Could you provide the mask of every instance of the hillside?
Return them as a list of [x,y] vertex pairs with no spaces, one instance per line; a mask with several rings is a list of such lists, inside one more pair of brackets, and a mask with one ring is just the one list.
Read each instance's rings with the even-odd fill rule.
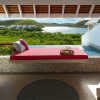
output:
[[81,27],[86,28],[88,26],[84,24],[86,24],[87,21],[88,23],[88,20],[84,20],[82,21],[81,21],[71,25],[71,26],[76,27]]
[[68,23],[64,24],[58,24],[56,23],[52,24],[54,23],[50,24],[46,23],[41,23],[45,26],[62,26],[75,27],[87,28],[87,25],[84,24],[89,21],[87,20],[82,20],[84,21],[79,21],[79,22],[72,24],[74,23],[70,24],[69,23],[67,24]]
[[0,21],[0,25],[6,25],[4,26],[15,25],[37,25],[41,26],[43,25],[33,20],[2,20],[4,21]]
[[6,20],[0,21],[0,25],[6,25],[4,26],[15,25],[37,25],[42,27],[45,26],[63,26],[76,27],[80,27],[85,28],[88,26],[84,24],[89,20],[85,20],[75,23],[74,25],[73,23],[71,24],[67,23],[63,24],[51,23],[53,24],[48,23],[50,24],[46,23],[39,23],[35,21],[30,19],[31,20],[27,20],[26,19],[22,20]]

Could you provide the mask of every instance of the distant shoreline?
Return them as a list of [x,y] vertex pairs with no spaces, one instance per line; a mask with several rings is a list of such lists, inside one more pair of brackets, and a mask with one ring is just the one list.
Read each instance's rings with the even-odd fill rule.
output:
[[43,26],[60,26],[73,27],[85,28],[89,27],[86,25],[86,22],[89,20],[83,20],[85,21],[81,21],[76,23],[70,23],[62,24],[52,23],[50,24],[46,23],[42,23]]
[[75,26],[62,25],[54,25],[50,24],[52,25],[46,25],[43,27],[57,27],[55,26],[60,27],[67,27],[80,28],[87,28],[87,27]]

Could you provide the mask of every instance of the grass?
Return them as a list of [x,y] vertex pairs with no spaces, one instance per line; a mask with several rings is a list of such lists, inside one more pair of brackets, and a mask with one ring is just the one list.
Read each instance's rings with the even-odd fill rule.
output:
[[18,30],[0,30],[0,43],[10,42],[14,42],[21,38],[27,41],[29,45],[77,45],[81,44],[81,35],[79,34],[63,34],[58,32],[58,33],[41,32],[35,31],[19,30]]
[[11,46],[6,46],[4,47],[0,47],[0,55],[11,55],[13,51],[13,47]]

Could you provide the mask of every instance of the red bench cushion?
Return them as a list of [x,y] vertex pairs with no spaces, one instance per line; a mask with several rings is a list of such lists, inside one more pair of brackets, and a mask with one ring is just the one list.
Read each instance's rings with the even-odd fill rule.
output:
[[29,48],[29,50],[27,50],[21,53],[14,53],[11,57],[10,55],[10,60],[44,60],[45,58],[45,60],[60,59],[88,59],[88,55],[81,50],[77,48],[73,48],[72,50],[74,50],[75,54],[73,55],[62,55],[61,56],[60,51],[62,48]]

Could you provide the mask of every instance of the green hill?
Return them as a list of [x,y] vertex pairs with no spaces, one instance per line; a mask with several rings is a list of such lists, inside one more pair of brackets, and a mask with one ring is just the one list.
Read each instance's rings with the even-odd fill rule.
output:
[[80,27],[85,28],[88,26],[84,24],[89,20],[85,20],[75,23],[76,24],[71,23],[73,24],[66,24],[68,23],[64,24],[55,24],[51,23],[53,24],[43,23],[39,23],[33,20],[30,19],[26,20],[28,19],[21,20],[23,19],[19,20],[6,20],[0,21],[0,25],[6,25],[4,26],[15,25],[37,25],[42,27],[45,26],[63,26],[76,27]]
[[84,24],[86,24],[87,21],[88,23],[88,20],[82,20],[84,21],[80,21],[74,24],[71,25],[74,27],[83,27],[84,28],[88,26]]
[[4,26],[15,25],[37,25],[41,26],[43,25],[33,20],[2,20],[4,21],[0,21],[0,25],[6,25]]
[[45,26],[62,26],[75,27],[87,28],[87,25],[84,24],[89,21],[87,20],[82,20],[84,21],[80,21],[76,23],[69,24],[65,23],[67,24],[60,24],[54,23],[56,24],[50,23],[52,24],[45,23],[41,23]]

